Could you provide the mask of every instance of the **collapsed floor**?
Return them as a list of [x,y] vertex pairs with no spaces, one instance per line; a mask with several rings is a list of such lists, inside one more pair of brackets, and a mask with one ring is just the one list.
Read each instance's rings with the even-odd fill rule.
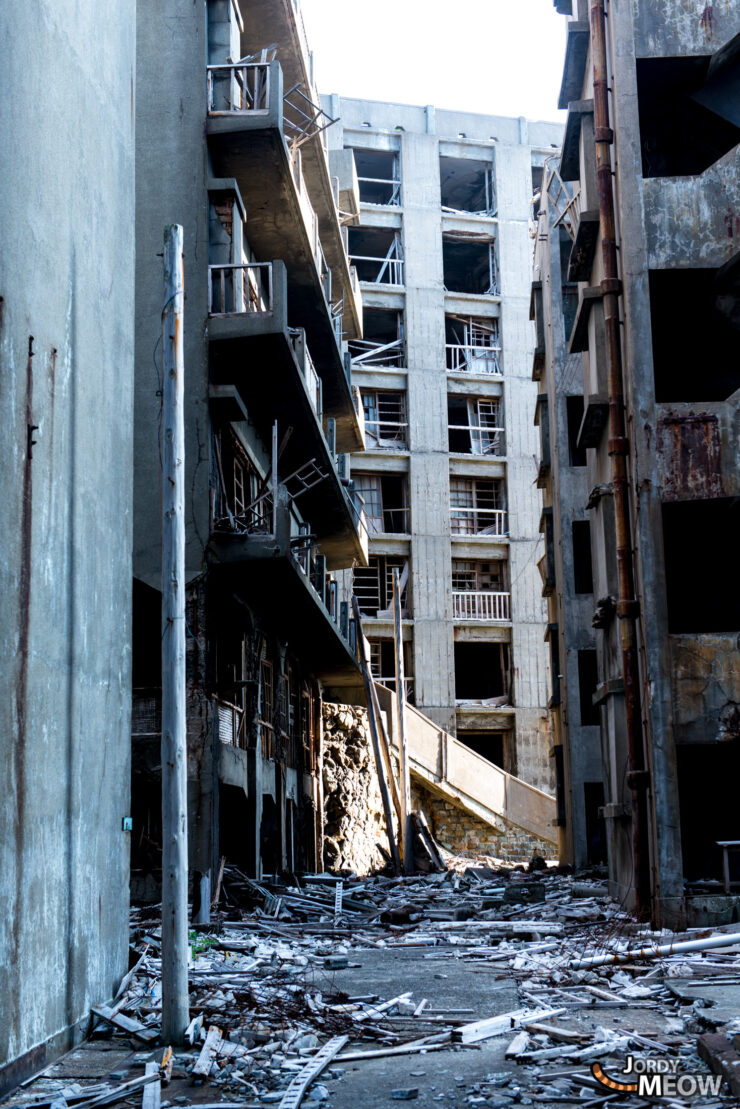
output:
[[[158,918],[152,905],[132,912],[131,969],[111,1006],[94,1007],[91,1039],[19,1089],[3,1104],[38,1109],[90,1109],[115,1104],[157,1109],[180,1105],[229,1109],[323,1103],[341,1109],[380,1105],[395,1100],[491,1107],[568,1104],[597,1107],[615,1098],[628,1109],[652,1104],[718,1106],[738,1103],[740,1062],[733,1040],[740,1038],[740,947],[732,945],[740,925],[728,925],[723,947],[656,957],[652,949],[673,939],[637,923],[607,899],[601,883],[549,870],[476,866],[447,856],[448,871],[407,878],[304,876],[293,885],[257,884],[232,869],[226,872],[224,891],[228,906],[216,923],[191,933],[189,1046],[170,1052],[159,1040],[161,998]],[[669,1071],[649,1096],[614,1089],[613,1082],[638,1083],[635,1073],[622,1078],[631,1055],[633,1072],[649,1064]],[[576,963],[623,951],[620,964],[577,967]],[[678,943],[708,935],[696,929],[675,937]],[[719,1080],[713,1093],[712,1071],[731,1082],[733,1097]]]

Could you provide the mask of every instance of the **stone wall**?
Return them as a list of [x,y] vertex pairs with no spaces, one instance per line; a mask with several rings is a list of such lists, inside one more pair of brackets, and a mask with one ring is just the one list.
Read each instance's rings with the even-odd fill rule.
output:
[[365,709],[350,706],[323,702],[324,863],[327,870],[351,869],[359,874],[365,874],[383,867],[386,861],[377,845],[388,851],[388,843],[377,776]]
[[412,788],[412,806],[422,811],[437,842],[444,848],[459,855],[487,855],[513,863],[528,863],[534,853],[547,859],[556,857],[557,850],[555,846],[501,820],[499,830],[480,820],[462,808],[432,794],[415,784]]

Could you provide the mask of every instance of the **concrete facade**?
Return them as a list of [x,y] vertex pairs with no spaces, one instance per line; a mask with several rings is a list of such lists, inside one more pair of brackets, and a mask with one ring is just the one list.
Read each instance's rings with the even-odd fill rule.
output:
[[546,705],[545,615],[537,570],[541,546],[535,477],[536,433],[531,422],[536,392],[531,380],[533,337],[528,319],[530,252],[529,221],[534,171],[561,141],[558,125],[413,106],[354,100],[333,95],[324,97],[325,110],[341,121],[328,132],[332,151],[353,150],[360,188],[361,213],[349,230],[350,257],[359,270],[364,305],[364,340],[350,344],[354,379],[362,392],[368,450],[352,456],[352,478],[365,503],[371,542],[371,567],[354,575],[378,677],[393,678],[388,584],[393,567],[411,562],[404,631],[410,697],[425,714],[454,735],[463,736],[512,773],[545,790],[552,790]]
[[34,0],[0,10],[2,68],[3,202],[0,211],[0,411],[4,492],[1,500],[0,621],[2,644],[2,803],[0,807],[0,917],[2,1021],[0,1025],[0,1093],[37,1069],[79,1037],[91,1005],[110,1000],[128,966],[127,890],[130,837],[121,824],[129,812],[130,618],[132,510],[134,175],[133,130],[135,14],[133,0],[124,0],[111,9],[87,2]]
[[[642,846],[649,851],[650,912],[657,922],[676,925],[686,922],[685,893],[721,890],[721,853],[716,841],[738,838],[737,810],[729,783],[736,781],[739,754],[737,638],[740,621],[730,536],[737,533],[738,455],[738,266],[736,214],[740,179],[736,88],[740,21],[735,5],[709,6],[694,15],[684,6],[637,1],[609,5],[606,33],[612,162],[618,247],[624,393],[628,442],[628,477],[636,585],[638,611],[639,701],[646,772],[630,779],[636,789],[647,789],[648,818]],[[628,905],[634,901],[633,826],[623,680],[615,605],[618,599],[603,305],[604,256],[595,168],[594,73],[587,4],[576,0],[568,17],[568,44],[559,106],[569,111],[561,160],[548,184],[549,200],[572,226],[575,240],[569,262],[579,295],[568,351],[581,355],[584,416],[578,439],[587,454],[597,661],[592,700],[599,706],[609,868],[612,894]],[[565,519],[574,502],[553,490],[555,516]]]
[[[177,221],[184,229],[187,502],[189,854],[195,915],[207,919],[220,856],[252,873],[322,868],[321,703],[329,687],[342,702],[355,700],[361,690],[345,569],[366,561],[367,540],[361,510],[345,476],[344,455],[365,442],[343,350],[342,331],[356,338],[361,314],[359,290],[348,260],[337,208],[340,182],[332,176],[320,127],[300,130],[306,104],[318,99],[312,84],[312,64],[297,6],[290,0],[266,3],[214,0],[184,7],[176,0],[152,6],[141,0],[138,11],[137,59],[136,486],[134,573],[134,821],[139,832],[133,865],[136,894],[156,896],[161,846],[159,815],[160,663],[159,452],[162,280],[161,248],[163,225]],[[345,183],[345,203],[352,204],[352,181]]]

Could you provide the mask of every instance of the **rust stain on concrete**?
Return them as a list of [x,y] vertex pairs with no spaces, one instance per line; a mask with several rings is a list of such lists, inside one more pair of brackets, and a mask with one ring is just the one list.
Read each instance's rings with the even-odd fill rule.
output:
[[657,449],[661,465],[662,481],[662,500],[667,501],[720,497],[724,495],[721,467],[721,442],[718,416],[708,413],[691,414],[668,414],[659,422],[657,434]]

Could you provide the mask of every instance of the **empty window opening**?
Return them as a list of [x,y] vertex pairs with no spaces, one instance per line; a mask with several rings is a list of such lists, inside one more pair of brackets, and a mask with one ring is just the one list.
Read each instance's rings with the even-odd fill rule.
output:
[[656,400],[661,403],[726,400],[740,385],[740,360],[738,354],[740,319],[738,315],[739,293],[733,273],[737,266],[731,264],[718,271],[710,268],[650,271],[649,279],[652,337]]
[[[740,741],[736,740],[691,744],[680,743],[676,745],[683,868],[684,877],[689,881],[723,880],[722,850],[717,846],[717,841],[738,840],[737,803],[737,784],[740,774]],[[736,890],[740,887],[740,865],[736,854],[730,853],[731,878]]]
[[531,169],[532,191],[533,196],[534,196],[541,192],[543,179],[544,167],[542,166],[532,166]]
[[[161,688],[161,618],[162,596],[159,591],[134,577],[133,583],[132,634],[132,680],[135,697],[141,691]],[[147,729],[159,735],[161,725],[157,724],[156,729]]]
[[740,70],[740,35],[714,55],[636,59],[643,177],[698,175],[740,142],[740,110],[738,106],[737,86]]
[[578,446],[578,436],[584,413],[584,399],[582,394],[566,396],[567,423],[570,465],[576,467],[587,466],[586,448]]
[[669,632],[679,634],[740,632],[740,592],[737,585],[737,537],[740,533],[740,503],[734,498],[714,499],[664,503],[662,509],[664,550]]
[[402,450],[408,447],[408,423],[406,409],[406,394],[402,391],[361,390],[367,445],[368,449],[385,450]]
[[[219,782],[218,793],[219,853],[226,856],[229,862],[246,872],[250,872],[253,868],[250,840],[250,811],[246,795],[242,789]],[[253,844],[254,835],[251,838]]]
[[575,320],[578,306],[578,284],[568,280],[568,272],[573,242],[568,230],[561,224],[558,229],[559,233],[559,252],[561,275],[561,290],[563,333],[566,340],[570,338]]
[[454,647],[455,685],[456,701],[492,701],[497,704],[508,704],[508,645],[503,643],[455,642]]
[[503,481],[496,479],[484,479],[450,478],[451,529],[452,535],[465,535],[482,534],[498,536],[506,536],[506,514],[504,502]]
[[252,533],[269,532],[272,525],[272,495],[233,433],[228,429],[215,429],[213,436],[213,445],[215,497],[213,503],[213,529],[219,531]]
[[593,695],[597,692],[598,680],[597,657],[595,649],[578,650],[578,669],[579,691],[580,719],[581,726],[598,726],[600,722],[599,706],[593,704]]
[[405,475],[380,475],[355,473],[353,477],[354,491],[363,498],[367,529],[369,534],[398,533],[408,533],[409,517],[407,494],[407,480]]
[[404,285],[404,269],[402,245],[400,232],[394,229],[361,227],[348,227],[348,249],[351,263],[356,266],[359,280],[363,282],[390,285]]
[[446,364],[448,372],[481,374],[501,376],[501,350],[498,319],[460,316],[448,314],[445,319]]
[[492,163],[470,159],[440,156],[441,209],[451,212],[463,212],[494,217],[496,213]]
[[455,453],[494,456],[501,456],[505,455],[502,403],[498,398],[482,398],[453,395],[448,396],[449,451]]
[[548,703],[549,709],[561,704],[561,682],[562,674],[560,668],[560,644],[558,623],[548,625],[547,636],[550,652],[550,662],[551,696]]
[[589,865],[599,865],[607,862],[606,830],[604,816],[599,814],[605,803],[603,782],[584,782],[584,809],[586,832],[587,861]]
[[443,238],[443,270],[445,291],[452,292],[485,295],[498,295],[499,289],[494,242],[489,237],[469,236],[446,234]]
[[400,191],[399,154],[394,151],[384,151],[354,148],[353,151],[359,184],[360,199],[362,203],[395,206],[400,205]]
[[488,561],[452,559],[452,585],[453,619],[458,620],[493,621],[508,621],[510,617],[509,605],[510,595],[505,590],[505,564],[499,560]]
[[591,594],[593,590],[593,577],[590,526],[590,522],[586,520],[572,522],[572,540],[574,579],[574,589],[576,594]]
[[[382,616],[392,619],[393,584],[393,569],[397,568],[401,577],[407,559],[403,556],[370,555],[368,567],[356,567],[353,576],[353,587],[362,613],[371,616]],[[408,604],[408,581],[401,594],[402,616],[406,617],[410,615]]]
[[497,732],[470,732],[458,729],[457,737],[459,741],[471,750],[478,754],[489,762],[503,769],[507,769],[505,762],[505,754],[506,740],[505,733]]
[[384,368],[403,367],[405,360],[404,317],[402,311],[396,310],[364,307],[363,312],[363,339],[349,342],[349,350],[353,367],[379,367]]
[[263,656],[260,661],[260,670],[258,695],[259,701],[259,721],[262,756],[267,759],[273,758],[275,753],[274,728],[274,716],[275,712],[274,697],[275,691],[273,666],[271,661]]
[[[395,676],[395,659],[394,644],[391,639],[369,639],[371,672],[375,680],[395,691],[396,687]],[[404,680],[406,697],[410,704],[414,703],[413,651],[411,642],[404,640],[403,644]]]
[[552,506],[543,509],[540,524],[540,531],[544,533],[545,545],[544,553],[538,564],[543,584],[542,596],[550,596],[554,591],[556,583],[554,553],[554,523]]

